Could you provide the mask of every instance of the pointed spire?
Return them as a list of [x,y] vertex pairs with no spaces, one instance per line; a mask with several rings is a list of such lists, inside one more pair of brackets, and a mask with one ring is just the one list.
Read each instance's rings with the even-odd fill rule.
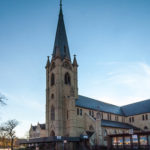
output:
[[50,65],[49,55],[48,57],[47,55],[47,63],[45,67],[46,68],[48,68]]
[[63,16],[62,7],[62,0],[60,0],[60,7],[59,16],[57,28],[55,39],[55,41],[53,51],[53,58],[57,57],[56,56],[56,53],[59,53],[57,52],[59,49],[60,56],[62,60],[65,58],[69,60],[71,60],[70,55],[68,43],[66,32],[65,27]]
[[62,15],[63,15],[62,8],[62,0],[60,0],[60,9],[59,16]]
[[62,0],[60,0],[60,9],[62,9]]
[[76,58],[76,55],[74,55],[73,66],[79,67],[78,66]]

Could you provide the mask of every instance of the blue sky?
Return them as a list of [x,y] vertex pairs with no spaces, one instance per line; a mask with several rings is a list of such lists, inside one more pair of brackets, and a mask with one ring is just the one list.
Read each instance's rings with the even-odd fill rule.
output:
[[[78,73],[79,83],[79,94],[87,96],[118,105],[123,105],[150,98],[150,61],[149,57],[150,53],[150,0],[88,0],[84,1],[78,0],[73,1],[67,0],[63,0],[63,9],[65,22],[69,44],[71,55],[76,54],[79,67]],[[17,136],[23,137],[28,130],[31,124],[36,124],[39,120],[40,124],[45,122],[45,67],[47,56],[51,56],[53,47],[59,11],[59,0],[0,0],[0,52],[1,56],[0,63],[0,93],[5,95],[8,99],[7,106],[0,108],[0,122],[16,118],[20,123],[18,127],[16,128]]]

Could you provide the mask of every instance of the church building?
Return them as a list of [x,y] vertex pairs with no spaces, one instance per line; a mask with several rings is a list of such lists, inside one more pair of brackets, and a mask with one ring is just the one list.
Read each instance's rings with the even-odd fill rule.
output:
[[[53,50],[52,58],[47,57],[46,72],[46,120],[45,124],[34,126],[31,125],[30,133],[30,137],[31,143],[37,138],[38,139],[54,137],[59,140],[62,138],[72,140],[76,138],[79,142],[83,140],[88,140],[88,146],[92,147],[96,145],[100,146],[117,145],[131,145],[133,142],[130,135],[139,135],[136,140],[140,140],[142,136],[145,142],[150,144],[150,134],[146,135],[141,133],[150,133],[150,100],[146,100],[139,102],[123,106],[118,106],[84,96],[78,94],[78,64],[76,56],[71,60],[70,54],[71,52],[68,41],[65,27],[62,7],[62,3],[60,1],[60,6],[58,22],[54,45]],[[126,136],[120,140],[117,136],[121,137]],[[36,130],[38,130],[38,134],[36,134]],[[111,141],[108,141],[110,136]],[[55,149],[59,149],[57,146]]]

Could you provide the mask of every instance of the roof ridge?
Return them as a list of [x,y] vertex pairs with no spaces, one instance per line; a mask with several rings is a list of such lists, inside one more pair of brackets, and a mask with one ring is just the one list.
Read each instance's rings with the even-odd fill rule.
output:
[[108,104],[112,106],[115,106],[121,108],[121,106],[116,105],[109,103],[107,103],[103,101],[92,98],[86,96],[80,95],[78,96],[80,96],[88,98],[92,100],[93,100],[104,103],[104,104]]
[[102,119],[102,121],[109,123],[111,122],[112,123],[116,123],[122,125],[126,125],[132,127],[134,129],[139,129],[137,130],[141,129],[133,125],[128,123],[115,121]]
[[140,103],[147,101],[150,101],[150,99],[145,99],[147,100],[143,100],[136,102],[125,105],[119,107],[123,108],[121,107],[123,107],[132,105]]

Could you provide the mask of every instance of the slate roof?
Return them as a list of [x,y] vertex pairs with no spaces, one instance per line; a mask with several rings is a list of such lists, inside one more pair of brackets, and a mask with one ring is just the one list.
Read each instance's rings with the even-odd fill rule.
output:
[[44,130],[46,129],[46,128],[45,124],[39,124],[40,128]]
[[76,101],[76,106],[82,107],[90,109],[98,110],[100,111],[107,112],[120,115],[124,115],[119,106],[114,105],[110,104],[100,101],[94,99],[79,95],[77,100]]
[[120,128],[127,129],[133,129],[137,130],[140,129],[136,127],[128,124],[126,123],[119,122],[106,120],[102,120],[101,122],[101,126],[106,127]]
[[114,105],[100,101],[94,99],[79,95],[77,100],[76,101],[76,106],[90,109],[97,110],[104,112],[120,115],[125,116],[132,116],[134,115],[146,113],[150,113],[150,99],[144,101],[138,102],[131,104],[123,106],[122,107]]
[[56,33],[54,46],[53,51],[53,58],[54,58],[59,54],[61,58],[62,59],[66,58],[70,60],[71,60],[70,57],[70,53],[68,43],[67,36],[65,28],[64,20],[63,17],[62,8],[60,7],[59,17],[58,22],[57,29]]
[[150,99],[142,101],[127,105],[121,107],[121,110],[124,112],[125,116],[130,116],[139,114],[148,113],[150,112]]
[[[46,125],[44,124],[39,124],[40,128],[43,130],[47,129],[46,128]],[[36,131],[37,126],[32,126],[33,131]]]

